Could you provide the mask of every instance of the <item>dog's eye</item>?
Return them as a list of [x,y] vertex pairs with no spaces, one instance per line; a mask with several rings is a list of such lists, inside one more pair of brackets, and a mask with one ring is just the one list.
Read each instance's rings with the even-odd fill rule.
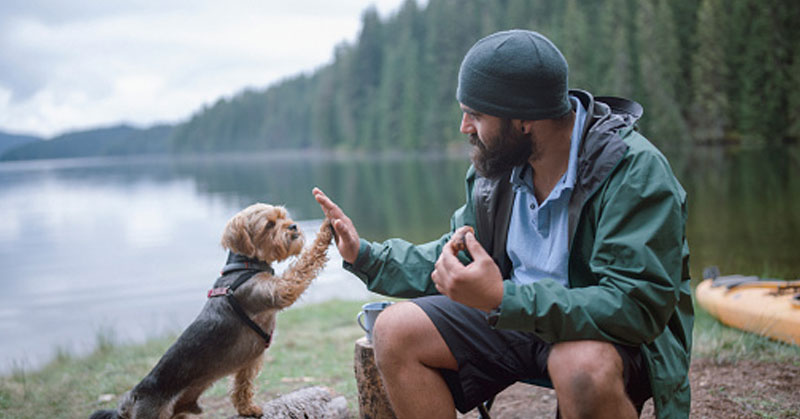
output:
[[265,228],[266,229],[270,229],[274,227],[275,226],[275,222],[270,220],[267,224]]

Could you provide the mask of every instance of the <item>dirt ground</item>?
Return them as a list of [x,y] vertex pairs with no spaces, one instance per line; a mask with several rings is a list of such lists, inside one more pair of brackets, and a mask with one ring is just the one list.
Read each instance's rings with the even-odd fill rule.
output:
[[[800,418],[800,366],[752,361],[742,361],[735,363],[716,363],[706,358],[693,361],[690,371],[690,379],[692,390],[691,418]],[[517,383],[498,395],[490,413],[493,419],[518,419],[555,418],[556,400],[553,390]],[[655,418],[652,401],[647,401],[641,418]],[[459,418],[468,419],[477,418],[478,414],[474,411],[466,415],[460,415]]]
[[[800,418],[800,366],[789,363],[771,363],[746,360],[735,363],[726,362],[718,363],[708,359],[695,359],[690,370],[690,379],[692,390],[692,400],[690,418],[735,419],[780,418]],[[493,419],[519,419],[556,418],[556,398],[553,390],[517,383],[498,395],[490,412]],[[202,417],[226,417],[231,416],[220,413],[233,411],[226,399],[207,399],[203,404],[211,416]],[[651,419],[655,417],[652,401],[648,401],[645,405],[641,418]],[[465,415],[458,415],[459,419],[474,419],[478,417],[476,409]],[[358,419],[358,411],[351,411],[351,416]],[[215,408],[222,410],[214,414]]]

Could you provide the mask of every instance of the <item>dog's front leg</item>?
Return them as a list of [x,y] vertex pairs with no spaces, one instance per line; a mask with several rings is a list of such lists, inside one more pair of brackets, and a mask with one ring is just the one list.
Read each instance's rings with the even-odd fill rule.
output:
[[258,375],[262,365],[263,353],[242,367],[236,374],[234,380],[234,385],[231,395],[231,400],[237,411],[240,416],[259,417],[263,414],[262,408],[254,403],[253,399],[255,392],[255,380]]
[[305,249],[301,254],[298,260],[293,263],[284,273],[279,282],[281,284],[278,288],[278,302],[281,308],[287,307],[294,303],[307,288],[311,282],[319,273],[327,261],[327,251],[333,236],[333,232],[330,220],[326,218],[321,227],[312,245]]

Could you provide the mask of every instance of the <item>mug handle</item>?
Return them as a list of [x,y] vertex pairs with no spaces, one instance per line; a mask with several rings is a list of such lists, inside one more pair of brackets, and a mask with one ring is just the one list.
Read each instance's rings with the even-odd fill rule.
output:
[[357,318],[357,322],[362,329],[366,332],[369,332],[363,324],[361,318],[362,320],[363,315],[365,314],[364,311],[362,311],[358,313]]

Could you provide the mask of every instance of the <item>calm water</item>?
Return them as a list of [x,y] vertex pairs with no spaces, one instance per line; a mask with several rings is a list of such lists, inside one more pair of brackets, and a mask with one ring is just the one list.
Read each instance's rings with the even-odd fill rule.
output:
[[[256,201],[285,205],[310,238],[323,217],[309,190],[318,185],[340,203],[354,221],[363,237],[374,240],[398,236],[419,242],[435,239],[448,228],[451,211],[463,203],[463,175],[468,163],[465,158],[424,157],[328,158],[290,154],[277,156],[232,156],[204,159],[119,160],[107,159],[0,163],[0,265],[4,274],[0,279],[0,374],[17,367],[35,368],[59,349],[78,354],[89,352],[99,334],[110,334],[120,341],[135,341],[184,328],[200,309],[226,255],[217,243],[226,220],[241,208]],[[794,278],[800,275],[800,151],[703,149],[669,154],[675,170],[690,195],[689,236],[694,277],[698,277],[704,265],[718,265],[724,273],[742,273]],[[340,268],[341,259],[332,247],[332,261],[302,299],[301,304],[334,298],[361,299],[371,297],[362,284]]]

